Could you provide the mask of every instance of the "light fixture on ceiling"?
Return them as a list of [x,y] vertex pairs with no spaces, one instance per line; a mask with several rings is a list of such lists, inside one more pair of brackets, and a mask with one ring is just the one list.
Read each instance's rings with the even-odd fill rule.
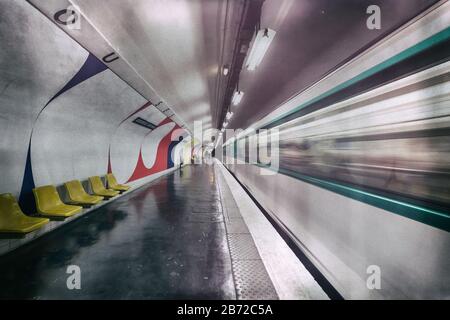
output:
[[235,92],[232,98],[232,104],[235,106],[237,106],[241,101],[243,97],[244,93],[245,92],[239,91],[235,91]]
[[246,66],[247,70],[252,71],[256,69],[261,62],[269,47],[276,33],[275,31],[268,28],[260,29],[257,33],[252,45],[250,52],[248,56]]
[[223,75],[226,76],[227,76],[229,72],[229,68],[226,64],[223,68]]
[[232,111],[228,111],[230,112],[227,112],[226,117],[227,120],[229,120],[233,117],[234,113]]
[[136,124],[151,130],[153,130],[157,128],[157,126],[150,122],[140,117],[136,117],[132,122]]

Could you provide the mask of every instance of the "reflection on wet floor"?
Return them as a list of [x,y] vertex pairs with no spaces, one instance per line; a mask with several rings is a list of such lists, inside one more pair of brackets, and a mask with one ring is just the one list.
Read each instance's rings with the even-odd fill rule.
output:
[[[227,299],[235,297],[231,277],[231,266],[219,196],[212,167],[189,166],[161,178],[147,186],[133,192],[7,255],[0,258],[0,298],[53,299],[174,299],[178,298],[197,299]],[[78,265],[81,270],[81,290],[68,290],[66,283],[68,276],[66,270],[69,265]]]

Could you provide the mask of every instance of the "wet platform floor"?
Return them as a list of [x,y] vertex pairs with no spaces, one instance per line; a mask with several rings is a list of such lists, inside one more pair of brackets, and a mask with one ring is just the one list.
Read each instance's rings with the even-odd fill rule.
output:
[[[187,166],[149,184],[50,233],[35,241],[0,258],[0,299],[6,299],[236,299],[225,227],[223,220],[221,199],[212,166]],[[72,265],[79,266],[81,273],[81,290],[69,290],[67,286],[67,268]]]

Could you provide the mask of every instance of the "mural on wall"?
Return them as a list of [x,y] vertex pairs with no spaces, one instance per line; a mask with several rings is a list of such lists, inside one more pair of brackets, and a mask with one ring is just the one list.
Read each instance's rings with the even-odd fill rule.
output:
[[172,142],[171,140],[173,131],[180,127],[177,125],[168,118],[167,118],[159,124],[157,128],[144,137],[136,166],[133,173],[127,182],[132,182],[158,172],[168,169],[168,160],[170,157],[170,152],[169,148]]
[[149,176],[173,167],[174,165],[174,159],[172,159],[172,151],[180,142],[186,132],[169,118],[164,118],[161,120],[162,113],[151,104],[148,104],[131,115],[121,123],[115,135],[118,135],[127,129],[121,126],[137,126],[132,120],[140,115],[148,120],[152,124],[156,124],[154,129],[150,129],[140,137],[134,151],[134,155],[135,159],[131,160],[126,166],[116,166],[112,164],[117,162],[112,157],[111,148],[120,148],[124,145],[113,145],[118,143],[113,139],[113,144],[110,148],[108,164],[108,172],[113,173],[118,176],[118,180],[124,183],[129,183]]
[[[77,85],[101,72],[106,70],[107,66],[90,53],[85,62],[81,68],[67,84],[48,101],[40,111],[35,121],[35,124],[37,122],[39,117],[45,110],[48,105],[58,97]],[[19,202],[24,212],[31,213],[35,212],[36,205],[32,191],[36,186],[33,174],[33,169],[31,155],[32,145],[33,127],[31,132],[25,168],[21,190],[20,195]]]
[[[0,54],[0,86],[3,90],[0,95],[0,133],[3,138],[0,142],[0,169],[2,173],[0,184],[0,193],[11,193],[19,199],[22,208],[28,215],[36,212],[32,188],[44,185],[60,185],[72,179],[84,180],[93,175],[103,176],[108,172],[113,172],[121,183],[134,181],[145,182],[144,178],[173,166],[170,155],[177,144],[170,136],[180,128],[160,111],[108,68],[106,64],[82,47],[28,3],[17,1],[0,1],[0,40],[2,47]],[[23,25],[27,26],[26,32],[17,32],[14,16],[23,16]],[[152,123],[155,128],[147,129],[132,122],[138,117]]]

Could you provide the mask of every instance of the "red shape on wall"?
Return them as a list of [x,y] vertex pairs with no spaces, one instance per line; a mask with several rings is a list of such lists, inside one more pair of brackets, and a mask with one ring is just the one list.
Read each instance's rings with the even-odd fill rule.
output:
[[[177,124],[159,143],[157,150],[156,158],[154,164],[151,168],[147,168],[144,163],[142,155],[142,145],[139,155],[137,163],[134,171],[132,175],[126,183],[128,183],[168,169],[167,166],[169,154],[168,153],[169,147],[172,141],[171,139],[172,133],[176,130],[180,128]],[[166,118],[157,126],[159,127],[172,122],[170,118]]]

